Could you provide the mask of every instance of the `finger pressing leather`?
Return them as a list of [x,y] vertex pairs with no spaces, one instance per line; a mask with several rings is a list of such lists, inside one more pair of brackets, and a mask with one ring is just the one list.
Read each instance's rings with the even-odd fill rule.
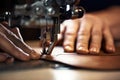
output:
[[73,52],[74,50],[75,42],[77,34],[77,33],[79,26],[77,23],[76,24],[74,20],[69,20],[68,23],[70,24],[66,24],[66,28],[64,36],[64,43],[63,41],[64,50],[67,52]]
[[92,37],[91,35],[90,49],[89,50],[90,54],[98,54],[100,50],[102,42],[102,27],[100,27],[104,25],[98,24],[97,23],[93,25],[92,34],[91,33]]
[[81,26],[78,32],[77,39],[77,46],[76,47],[77,53],[83,54],[87,54],[88,52],[88,48],[90,36],[91,31],[90,33],[92,25],[90,21],[85,21],[87,20],[83,21],[85,20],[82,21],[80,26]]
[[10,37],[14,39],[11,39],[16,45],[17,46],[23,50],[25,52],[30,55],[31,59],[39,59],[40,57],[40,53],[38,53],[29,46],[24,42],[22,42],[22,41],[18,39],[13,36]]
[[31,59],[39,59],[40,58],[40,54],[36,52],[29,46],[23,41],[12,32],[6,28],[1,24],[2,28],[1,26],[1,30],[3,30],[4,34],[18,47],[24,51],[26,53],[30,55]]
[[0,48],[11,55],[18,59],[25,61],[28,61],[30,59],[29,55],[19,48],[4,35],[5,34],[0,33],[0,40],[1,40],[0,44]]
[[115,52],[115,47],[113,38],[109,28],[107,27],[106,27],[103,33],[103,34],[105,41],[105,47],[107,52]]

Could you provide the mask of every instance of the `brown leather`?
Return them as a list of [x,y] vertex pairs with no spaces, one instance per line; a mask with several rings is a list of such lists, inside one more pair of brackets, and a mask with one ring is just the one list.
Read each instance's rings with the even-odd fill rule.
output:
[[56,61],[71,65],[77,67],[83,68],[96,69],[101,69],[99,70],[104,69],[108,69],[106,70],[113,69],[120,69],[120,47],[116,47],[116,52],[114,53],[106,53],[101,51],[99,55],[82,55],[74,53],[65,53],[62,47],[55,47],[52,53],[52,56],[45,56],[41,58],[48,60]]

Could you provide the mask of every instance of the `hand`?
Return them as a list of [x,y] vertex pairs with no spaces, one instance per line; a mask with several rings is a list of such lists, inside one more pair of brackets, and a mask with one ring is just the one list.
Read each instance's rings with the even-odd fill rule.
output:
[[13,62],[14,60],[14,58],[24,61],[27,61],[31,59],[38,59],[40,58],[40,54],[37,53],[23,41],[23,40],[18,29],[19,28],[11,28],[13,29],[8,28],[8,26],[6,22],[2,22],[4,23],[0,23],[0,49],[3,51],[0,51],[0,62]]
[[105,45],[105,50],[109,52],[115,52],[115,48],[113,38],[109,27],[106,23],[106,21],[101,19],[100,17],[93,15],[89,14],[85,14],[83,18],[79,19],[72,20],[68,20],[64,21],[61,25],[61,32],[59,38],[59,39],[63,39],[64,38],[63,44],[64,50],[68,52],[72,52],[76,50],[78,54],[79,53],[88,54],[88,53],[93,54],[98,54],[100,51],[102,44],[101,46],[103,39],[105,43],[104,47]]

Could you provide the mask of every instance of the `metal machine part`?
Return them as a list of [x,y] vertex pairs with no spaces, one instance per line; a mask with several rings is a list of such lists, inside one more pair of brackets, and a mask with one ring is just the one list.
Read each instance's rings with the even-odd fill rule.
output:
[[[29,28],[39,28],[41,30],[41,34],[40,39],[42,43],[42,54],[47,54],[47,55],[51,54],[52,51],[55,44],[56,44],[57,38],[57,34],[59,34],[60,30],[60,23],[67,19],[77,18],[81,18],[82,17],[84,13],[84,9],[82,7],[76,6],[76,2],[80,1],[78,0],[17,0],[17,4],[15,6],[14,11],[10,13],[8,12],[4,13],[6,14],[1,16],[3,17],[0,17],[1,20],[7,20],[9,24],[10,27],[17,27],[15,26],[21,27],[21,26]],[[49,41],[49,45],[45,45],[48,43]]]

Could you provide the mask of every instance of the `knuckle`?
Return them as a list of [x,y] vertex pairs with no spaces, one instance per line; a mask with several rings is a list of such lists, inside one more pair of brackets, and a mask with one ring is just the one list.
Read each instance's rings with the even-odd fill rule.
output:
[[96,36],[94,35],[98,36],[101,36],[102,34],[102,32],[100,31],[94,31],[93,30],[92,35]]
[[65,35],[65,39],[67,40],[71,40],[70,41],[75,39],[77,35],[76,33],[67,32]]
[[72,32],[66,32],[65,34],[68,36],[73,36],[77,34],[73,32]]
[[80,31],[78,32],[78,36],[87,36],[91,34],[85,30]]
[[89,40],[89,36],[86,36],[82,35],[78,37],[77,40],[78,43],[86,43],[87,42],[88,44]]

